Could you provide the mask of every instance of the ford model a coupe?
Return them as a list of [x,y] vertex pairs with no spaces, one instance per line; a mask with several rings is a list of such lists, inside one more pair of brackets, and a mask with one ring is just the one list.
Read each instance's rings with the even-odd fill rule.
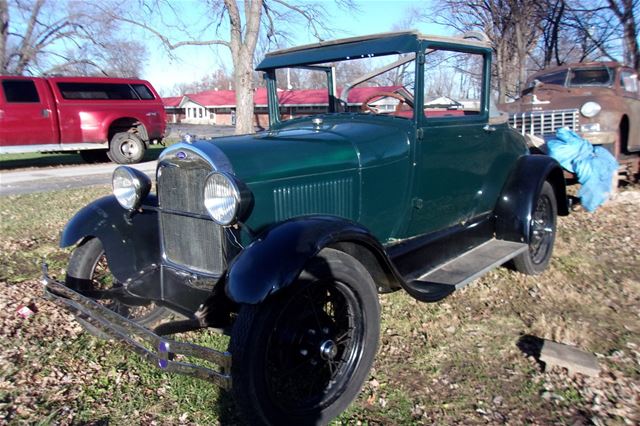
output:
[[[411,31],[327,42],[269,53],[257,68],[265,74],[270,130],[256,134],[182,143],[167,148],[158,159],[155,195],[146,175],[123,165],[113,173],[113,194],[87,205],[69,222],[62,235],[61,247],[74,246],[64,284],[44,274],[45,294],[72,311],[89,331],[122,340],[160,368],[205,379],[231,390],[247,421],[258,424],[302,424],[327,422],[351,404],[366,378],[378,346],[380,312],[377,294],[402,289],[419,301],[436,302],[493,268],[510,261],[517,270],[527,274],[542,273],[550,260],[555,236],[556,214],[568,214],[562,169],[551,157],[530,155],[523,138],[490,108],[491,49],[482,41],[425,36]],[[230,347],[224,352],[171,339],[176,333],[207,328],[230,333]]]

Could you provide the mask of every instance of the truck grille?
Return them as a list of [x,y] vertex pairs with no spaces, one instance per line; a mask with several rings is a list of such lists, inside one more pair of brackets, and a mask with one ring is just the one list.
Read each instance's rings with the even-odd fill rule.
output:
[[223,254],[223,229],[208,218],[203,201],[203,190],[205,178],[212,170],[210,165],[194,153],[190,153],[184,160],[171,156],[165,157],[158,166],[157,181],[157,190],[161,209],[160,218],[160,226],[165,258],[174,264],[184,266],[189,269],[215,275],[221,274],[226,266]]
[[573,131],[578,131],[579,125],[579,115],[577,109],[569,109],[567,110],[555,110],[517,113],[510,115],[510,125],[522,134],[532,134],[541,137],[545,135],[554,134],[559,128],[566,127]]

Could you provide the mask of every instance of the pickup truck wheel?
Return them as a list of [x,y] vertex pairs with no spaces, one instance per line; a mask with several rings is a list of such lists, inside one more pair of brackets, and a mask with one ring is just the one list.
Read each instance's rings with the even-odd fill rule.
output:
[[119,164],[130,164],[140,162],[144,156],[146,148],[145,144],[138,136],[133,133],[127,132],[121,132],[115,134],[110,141],[109,158],[113,161]]
[[308,263],[297,282],[258,305],[242,305],[233,328],[230,345],[233,358],[232,369],[233,393],[240,410],[250,424],[325,424],[342,412],[358,394],[372,364],[378,345],[380,311],[375,284],[364,266],[354,258],[340,251],[325,249]]
[[99,150],[83,150],[79,151],[80,156],[85,162],[90,164],[94,163],[98,163],[105,162],[109,161],[108,150],[97,149]]
[[530,239],[528,250],[513,259],[513,263],[517,271],[530,275],[534,275],[542,273],[546,268],[551,258],[556,232],[557,208],[557,203],[552,186],[548,182],[544,182],[541,191],[531,214]]
[[[152,302],[144,304],[133,304],[114,298],[91,297],[98,292],[113,289],[123,286],[111,274],[108,267],[105,254],[100,239],[94,238],[88,240],[83,244],[75,248],[71,255],[67,270],[65,285],[87,296],[113,311],[142,325],[149,326],[153,325],[170,314],[167,309],[156,305]],[[90,333],[104,338],[102,333],[85,321],[81,321],[83,325]]]

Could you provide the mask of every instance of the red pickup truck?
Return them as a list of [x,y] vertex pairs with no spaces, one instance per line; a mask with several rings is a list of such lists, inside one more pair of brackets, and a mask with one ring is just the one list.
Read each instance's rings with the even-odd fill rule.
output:
[[74,77],[36,78],[12,76],[0,76],[0,153],[78,151],[86,162],[104,161],[108,158],[117,163],[135,163],[141,161],[149,144],[160,142],[165,134],[166,118],[162,100],[148,81],[133,79]]

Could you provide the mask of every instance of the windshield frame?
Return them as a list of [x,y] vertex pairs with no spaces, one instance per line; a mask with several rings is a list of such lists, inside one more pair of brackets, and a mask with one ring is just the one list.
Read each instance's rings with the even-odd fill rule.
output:
[[[366,58],[381,58],[387,56],[400,55],[410,53],[415,54],[410,58],[400,58],[393,62],[364,75],[357,79],[346,83],[342,89],[340,94],[337,93],[336,80],[336,67],[327,65],[325,63],[317,64],[313,63],[301,65],[295,64],[281,66],[264,70],[264,75],[267,85],[267,89],[269,120],[269,126],[272,127],[289,120],[282,120],[280,109],[281,105],[278,95],[278,81],[276,75],[277,70],[296,69],[304,69],[316,71],[325,71],[327,78],[327,85],[329,104],[327,114],[341,113],[347,104],[346,100],[350,91],[357,86],[370,80],[392,69],[403,65],[412,61],[415,61],[413,78],[417,86],[417,79],[420,75],[417,69],[421,68],[418,63],[417,54],[413,51],[399,53],[395,52],[383,54],[377,54],[367,53],[352,57],[346,57],[332,62],[340,62]],[[414,106],[412,116],[402,118],[415,122],[417,113]],[[380,116],[384,116],[387,114],[375,114]],[[349,112],[349,114],[355,114],[358,112]]]

